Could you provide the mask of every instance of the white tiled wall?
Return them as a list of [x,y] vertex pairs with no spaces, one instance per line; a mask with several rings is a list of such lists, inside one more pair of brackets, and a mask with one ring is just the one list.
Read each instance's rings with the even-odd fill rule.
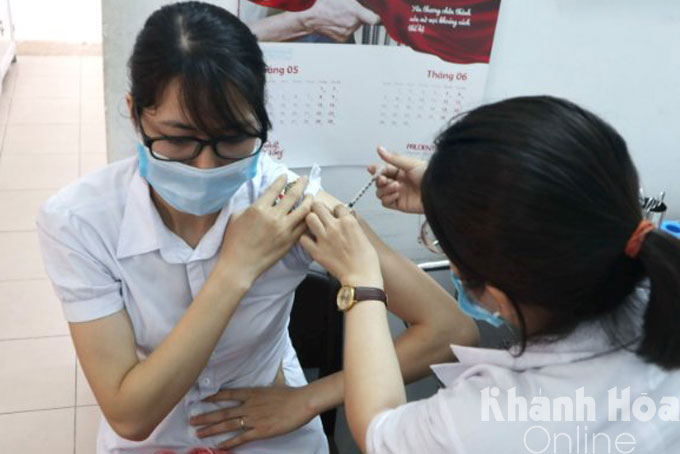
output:
[[20,41],[55,41],[81,43],[100,43],[102,38],[101,13],[101,0],[61,0],[57,1],[41,0],[10,0],[16,37]]

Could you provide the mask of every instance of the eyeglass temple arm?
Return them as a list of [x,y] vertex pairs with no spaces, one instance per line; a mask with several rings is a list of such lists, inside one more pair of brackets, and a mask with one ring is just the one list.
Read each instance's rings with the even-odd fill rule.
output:
[[450,268],[450,262],[447,260],[441,260],[439,261],[435,261],[425,262],[417,264],[420,269],[426,272],[430,272],[446,270]]

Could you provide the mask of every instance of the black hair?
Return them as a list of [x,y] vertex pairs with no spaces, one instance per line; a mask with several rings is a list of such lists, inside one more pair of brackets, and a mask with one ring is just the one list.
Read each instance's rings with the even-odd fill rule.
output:
[[[423,177],[422,200],[426,216],[445,253],[459,270],[466,286],[475,291],[490,283],[507,294],[519,315],[522,352],[528,339],[537,340],[565,336],[583,321],[607,319],[625,306],[644,279],[648,279],[651,287],[642,325],[643,333],[638,346],[638,354],[649,361],[666,368],[680,367],[680,265],[680,241],[659,230],[648,233],[636,258],[632,258],[623,253],[627,242],[642,220],[638,176],[623,138],[609,125],[595,115],[568,101],[551,97],[520,97],[480,107],[455,120],[436,140],[436,150]],[[548,315],[548,325],[538,332],[527,334],[521,307],[535,306]]]
[[[131,94],[136,115],[144,109],[156,107],[169,83],[175,79],[179,81],[182,108],[198,129],[210,135],[222,135],[227,130],[247,135],[265,138],[271,126],[265,107],[265,81],[266,67],[256,38],[244,23],[224,9],[207,3],[192,1],[167,5],[154,12],[148,19],[137,37],[133,52],[128,62]],[[259,124],[255,126],[246,119],[251,112]]]

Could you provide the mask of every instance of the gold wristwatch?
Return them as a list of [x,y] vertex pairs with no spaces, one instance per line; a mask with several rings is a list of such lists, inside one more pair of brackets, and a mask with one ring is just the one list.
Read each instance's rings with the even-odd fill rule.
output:
[[356,287],[347,285],[343,285],[338,292],[337,297],[337,302],[338,310],[345,312],[349,311],[356,303],[367,300],[374,300],[381,301],[387,306],[387,296],[382,289],[375,287]]

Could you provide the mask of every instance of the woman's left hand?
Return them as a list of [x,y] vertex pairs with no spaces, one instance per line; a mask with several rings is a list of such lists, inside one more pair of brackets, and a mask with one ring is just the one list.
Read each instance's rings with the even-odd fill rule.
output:
[[323,203],[315,202],[312,206],[312,211],[306,216],[306,222],[312,235],[305,234],[300,238],[300,243],[313,259],[323,266],[340,281],[343,285],[383,287],[383,282],[378,254],[364,233],[359,223],[350,210],[344,205],[337,205],[332,213]]
[[294,431],[311,420],[316,414],[310,407],[310,401],[307,386],[298,388],[285,386],[260,388],[227,389],[205,399],[206,402],[236,401],[242,402],[237,406],[222,409],[192,417],[189,422],[193,426],[204,426],[197,429],[197,437],[203,438],[241,430],[241,419],[246,430],[240,434],[219,444],[220,449],[229,450],[250,441],[282,435]]

